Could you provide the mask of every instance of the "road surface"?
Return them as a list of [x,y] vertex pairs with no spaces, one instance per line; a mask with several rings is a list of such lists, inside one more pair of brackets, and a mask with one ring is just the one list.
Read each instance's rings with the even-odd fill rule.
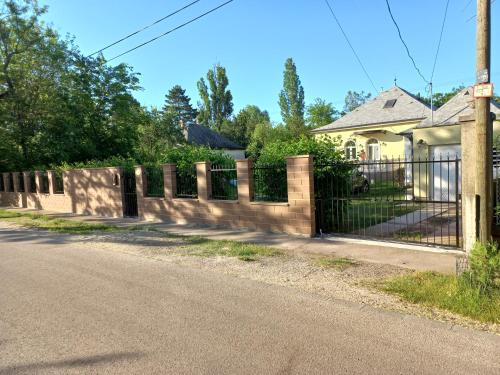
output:
[[0,374],[92,373],[185,374],[463,374],[500,374],[500,337],[412,316],[378,310],[367,306],[327,299],[290,288],[281,287],[116,251],[84,248],[71,236],[11,228],[0,222]]

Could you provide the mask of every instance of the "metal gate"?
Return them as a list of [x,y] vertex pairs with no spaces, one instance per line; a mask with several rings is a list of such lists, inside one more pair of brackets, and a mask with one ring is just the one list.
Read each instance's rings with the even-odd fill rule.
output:
[[411,161],[400,159],[364,162],[341,162],[325,164],[315,164],[315,191],[316,227],[319,234],[341,234],[357,237],[455,247],[461,247],[460,158],[436,160],[432,159]]
[[131,171],[125,170],[123,173],[123,213],[124,217],[138,217],[138,208],[136,188],[135,172],[133,170]]

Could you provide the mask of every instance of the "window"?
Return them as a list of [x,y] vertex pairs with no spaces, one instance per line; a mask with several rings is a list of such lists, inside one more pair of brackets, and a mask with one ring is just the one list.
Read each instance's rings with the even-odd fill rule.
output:
[[357,159],[356,143],[352,140],[349,141],[345,143],[345,153],[346,157],[348,160],[352,160]]
[[388,108],[393,108],[395,106],[397,99],[391,99],[386,101],[383,108],[385,109]]
[[368,155],[368,160],[372,161],[379,160],[380,160],[380,146],[378,140],[374,139],[370,139],[367,143]]

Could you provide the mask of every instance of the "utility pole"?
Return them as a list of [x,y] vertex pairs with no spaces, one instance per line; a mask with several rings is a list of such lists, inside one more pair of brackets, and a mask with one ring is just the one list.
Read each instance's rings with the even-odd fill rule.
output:
[[[491,119],[490,112],[490,97],[477,97],[475,93],[475,121],[476,143],[476,173],[475,188],[478,212],[476,212],[479,225],[478,228],[478,239],[481,243],[485,243],[491,240],[491,230],[493,213],[492,190],[492,144],[493,140]],[[477,0],[477,24],[476,47],[476,66],[477,80],[476,85],[481,84],[490,83],[490,60],[491,38],[491,5],[490,0]]]

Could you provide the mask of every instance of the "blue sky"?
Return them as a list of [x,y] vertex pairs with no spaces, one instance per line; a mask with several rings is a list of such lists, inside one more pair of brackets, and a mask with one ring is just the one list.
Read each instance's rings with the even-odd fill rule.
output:
[[[306,105],[318,97],[325,99],[341,110],[346,91],[350,90],[375,92],[373,87],[360,68],[328,10],[323,0],[236,0],[226,7],[151,44],[118,59],[112,63],[125,62],[141,73],[141,84],[144,89],[135,95],[143,105],[162,106],[165,94],[175,83],[185,87],[194,105],[198,100],[196,82],[216,63],[222,64],[227,70],[236,111],[248,104],[254,104],[269,111],[273,121],[281,121],[277,100],[282,84],[283,63],[289,56],[295,60],[306,95]],[[391,87],[396,76],[398,85],[413,92],[424,92],[425,84],[413,68],[390,20],[384,0],[329,0],[351,41],[378,89]],[[50,7],[45,19],[62,34],[73,34],[82,52],[88,54],[153,21],[190,2],[190,0],[148,1],[128,0],[39,0]],[[434,79],[435,91],[442,91],[458,85],[473,83],[475,68],[475,18],[467,21],[475,12],[475,0],[451,0],[440,53]],[[417,64],[428,79],[431,72],[446,0],[423,0],[417,1],[391,0],[392,9]],[[220,4],[224,0],[202,0],[198,4],[105,52],[105,57],[110,58]],[[500,3],[492,5],[492,46],[498,45],[500,30],[496,22],[500,20]],[[499,49],[492,48],[492,80],[500,78]]]

